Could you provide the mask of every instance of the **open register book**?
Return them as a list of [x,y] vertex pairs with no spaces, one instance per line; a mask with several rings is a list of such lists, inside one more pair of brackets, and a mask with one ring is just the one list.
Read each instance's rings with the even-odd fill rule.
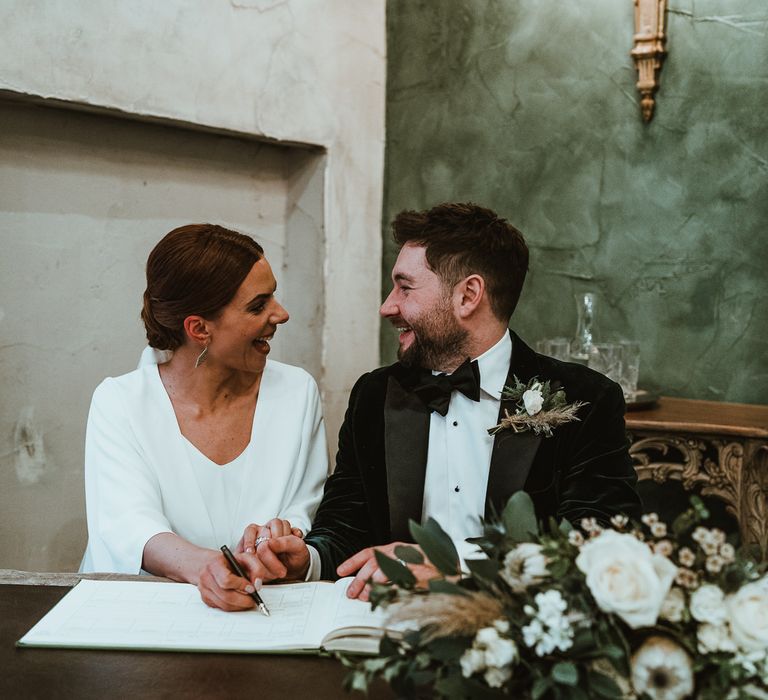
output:
[[350,579],[342,579],[334,583],[319,582],[264,586],[259,592],[272,614],[268,618],[257,610],[232,613],[210,608],[203,603],[196,587],[189,584],[82,580],[18,642],[18,646],[92,648],[143,650],[258,653],[312,653],[322,649],[374,654],[384,633],[384,614],[380,609],[373,611],[368,603],[348,599],[345,594]]

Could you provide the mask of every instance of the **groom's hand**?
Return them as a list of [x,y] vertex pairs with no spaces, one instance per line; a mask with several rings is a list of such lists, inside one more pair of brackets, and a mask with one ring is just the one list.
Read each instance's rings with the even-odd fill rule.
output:
[[[401,542],[392,543],[362,550],[341,564],[337,569],[337,574],[341,577],[356,575],[347,588],[347,596],[365,601],[369,600],[370,591],[369,580],[379,583],[385,583],[388,579],[379,567],[375,557],[375,551],[379,551],[392,558],[397,558],[394,552],[395,548],[402,545],[412,547],[421,551],[418,545]],[[417,586],[425,585],[427,581],[440,576],[438,571],[425,557],[425,563],[421,565],[409,564],[407,566],[417,579]]]

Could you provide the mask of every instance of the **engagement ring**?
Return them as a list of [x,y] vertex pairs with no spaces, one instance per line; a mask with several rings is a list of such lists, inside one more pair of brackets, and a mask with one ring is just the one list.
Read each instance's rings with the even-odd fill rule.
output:
[[255,539],[255,545],[257,546],[261,543],[267,541],[272,538],[268,536],[262,536]]

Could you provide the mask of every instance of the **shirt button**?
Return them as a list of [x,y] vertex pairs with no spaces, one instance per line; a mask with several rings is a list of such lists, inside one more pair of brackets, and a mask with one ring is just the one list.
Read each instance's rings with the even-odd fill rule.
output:
[[454,419],[453,423],[452,423],[454,427],[457,426],[458,426],[458,421],[455,421]]

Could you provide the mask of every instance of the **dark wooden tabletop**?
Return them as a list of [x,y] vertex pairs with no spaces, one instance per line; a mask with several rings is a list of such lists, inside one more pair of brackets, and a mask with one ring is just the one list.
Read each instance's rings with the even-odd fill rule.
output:
[[[137,652],[17,648],[15,644],[70,588],[60,586],[0,585],[0,696],[3,700],[129,698],[139,700],[159,698],[188,699],[246,698],[290,700],[340,699],[363,700],[361,693],[346,694],[341,685],[348,670],[336,659],[313,656],[285,655]],[[375,700],[395,697],[386,686],[380,685],[372,689],[368,697]]]
[[743,404],[665,397],[661,397],[656,407],[628,412],[625,417],[627,428],[631,430],[655,430],[701,434],[714,434],[763,439],[768,437],[768,406],[763,405]]

